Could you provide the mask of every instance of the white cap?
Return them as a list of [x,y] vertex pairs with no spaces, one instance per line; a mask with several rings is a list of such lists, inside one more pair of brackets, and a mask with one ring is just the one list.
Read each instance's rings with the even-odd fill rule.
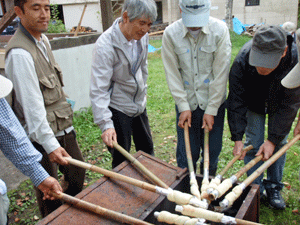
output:
[[211,1],[209,0],[180,0],[179,4],[182,12],[182,18],[183,22],[186,27],[202,27],[208,24],[209,20],[210,13]]
[[282,28],[286,31],[290,33],[292,33],[296,31],[296,25],[292,22],[288,22],[290,21],[286,22],[282,25]]
[[294,67],[285,77],[281,82],[283,86],[290,89],[299,87],[300,85],[300,64],[299,66],[300,58],[300,29],[298,29],[296,33],[297,35],[297,40],[296,40],[298,52],[298,62]]
[[0,98],[3,98],[7,96],[11,91],[13,87],[13,85],[11,81],[4,77],[5,76],[0,75]]

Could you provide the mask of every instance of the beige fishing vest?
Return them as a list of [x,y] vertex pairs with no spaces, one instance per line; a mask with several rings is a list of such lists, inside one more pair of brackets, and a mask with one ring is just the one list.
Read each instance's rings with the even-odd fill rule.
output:
[[[37,46],[32,38],[25,29],[25,33],[20,29],[18,29],[14,36],[9,42],[6,48],[6,56],[10,50],[14,48],[21,48],[29,52],[33,59],[40,86],[41,91],[43,95],[47,117],[50,126],[55,134],[59,131],[61,131],[71,126],[72,126],[73,112],[70,104],[66,101],[66,97],[63,91],[62,87],[64,86],[63,81],[62,73],[60,68],[57,63],[56,63],[50,47],[46,41],[44,41],[47,50],[49,61],[49,63],[43,54]],[[43,34],[41,38],[44,38]]]

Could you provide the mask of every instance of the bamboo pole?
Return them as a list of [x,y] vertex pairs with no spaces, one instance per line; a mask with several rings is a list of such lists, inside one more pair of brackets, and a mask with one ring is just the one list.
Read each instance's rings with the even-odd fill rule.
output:
[[80,20],[76,29],[75,32],[74,36],[76,37],[78,35],[79,29],[80,29],[82,20],[87,6],[87,1],[84,6],[84,7]]
[[209,203],[210,203],[207,192],[206,191],[208,187],[209,183],[209,131],[207,127],[204,130],[204,157],[203,174],[203,178],[201,188],[201,198],[205,198],[208,202]]
[[64,201],[70,205],[75,207],[79,209],[85,210],[91,212],[93,212],[99,215],[119,222],[128,224],[139,225],[151,225],[151,223],[146,222],[127,215],[111,210],[101,207],[98,205],[93,204],[77,198],[71,196],[64,193],[57,194],[53,192],[49,194],[58,199],[60,199]]
[[257,223],[240,219],[224,215],[223,213],[219,213],[203,209],[199,208],[196,208],[192,206],[188,205],[181,206],[177,205],[175,209],[175,211],[180,212],[184,215],[192,217],[203,218],[209,221],[227,224],[231,224],[250,225],[257,225],[260,223]]
[[194,196],[187,193],[183,193],[179,191],[173,190],[170,188],[167,189],[156,186],[136,179],[116,173],[116,172],[111,171],[92,165],[69,157],[65,157],[65,158],[70,164],[89,170],[100,173],[108,177],[119,180],[124,182],[146,190],[166,196],[169,201],[174,202],[177,204],[182,205],[187,204],[191,204],[197,207],[206,208],[208,208],[208,204],[204,202],[201,201]]
[[298,134],[290,141],[279,150],[272,156],[263,164],[247,178],[240,184],[233,189],[230,193],[225,196],[225,198],[219,205],[223,208],[231,207],[234,202],[242,193],[244,189],[248,186],[258,177],[276,161],[285,153],[286,153],[289,148],[297,142],[300,138],[300,134]]
[[209,195],[209,196],[211,200],[215,200],[220,197],[224,195],[233,185],[233,184],[237,182],[240,177],[255,165],[262,159],[263,155],[259,155],[253,159],[237,172],[236,174],[225,180],[212,191]]
[[193,163],[191,151],[190,145],[190,141],[188,124],[186,121],[184,124],[184,134],[185,142],[186,154],[187,158],[188,166],[190,177],[190,192],[200,200],[201,199],[200,194],[199,187],[196,178]]
[[246,147],[245,147],[240,154],[236,155],[225,167],[214,179],[212,179],[207,189],[207,193],[209,194],[212,193],[213,190],[217,188],[218,185],[220,185],[222,179],[224,174],[229,170],[232,166],[241,156],[244,152],[248,152],[250,150],[254,148],[252,147],[254,146],[250,145]]
[[129,153],[116,142],[113,142],[114,148],[120,152],[125,157],[134,165],[136,166],[146,175],[156,184],[161,187],[168,189],[168,185],[167,185],[150,171],[137,160]]
[[208,225],[205,223],[205,219],[195,218],[191,218],[187,216],[183,216],[175,214],[165,211],[160,211],[162,212],[154,212],[154,216],[157,218],[158,222],[162,222],[170,224],[181,225]]

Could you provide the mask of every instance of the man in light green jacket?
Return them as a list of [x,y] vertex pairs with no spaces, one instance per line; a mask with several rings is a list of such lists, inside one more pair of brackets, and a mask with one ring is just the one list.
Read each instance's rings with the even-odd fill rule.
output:
[[[187,160],[185,151],[184,134],[184,123],[188,122],[193,163],[195,168],[200,155],[200,148],[204,148],[204,128],[206,127],[210,130],[209,137],[209,154],[210,158],[209,165],[209,174],[214,175],[217,169],[218,157],[222,147],[222,142],[225,108],[226,88],[229,71],[231,52],[231,45],[229,31],[225,23],[217,19],[210,17],[210,0],[180,0],[180,7],[182,18],[167,27],[163,35],[162,52],[162,56],[167,80],[170,91],[175,101],[176,106],[178,143],[177,148],[177,162],[179,167],[187,167]],[[203,156],[200,167],[203,174]]]

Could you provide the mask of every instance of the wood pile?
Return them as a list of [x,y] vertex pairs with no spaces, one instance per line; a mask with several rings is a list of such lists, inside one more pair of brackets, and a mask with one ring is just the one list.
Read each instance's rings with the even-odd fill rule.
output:
[[256,31],[259,27],[263,25],[264,24],[253,24],[255,25],[248,26],[246,27],[246,31],[242,34],[248,35],[253,37]]
[[[81,33],[85,33],[96,32],[96,30],[94,30],[90,27],[80,26],[79,31],[77,32]],[[76,33],[75,32],[77,28],[77,26],[74,26],[71,30],[70,32],[72,33]]]
[[168,25],[168,23],[163,23],[159,24],[156,24],[151,26],[149,33],[149,36],[155,36],[162,35],[165,29]]

